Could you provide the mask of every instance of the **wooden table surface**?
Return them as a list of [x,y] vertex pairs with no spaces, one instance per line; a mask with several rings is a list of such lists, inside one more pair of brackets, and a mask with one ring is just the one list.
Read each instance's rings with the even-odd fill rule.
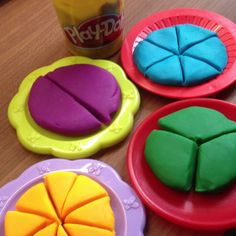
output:
[[[10,125],[7,118],[7,109],[10,101],[16,92],[21,82],[26,75],[37,68],[47,65],[63,57],[70,55],[64,45],[64,38],[50,0],[15,0],[5,1],[0,0],[0,187],[15,178],[27,168],[35,163],[51,157],[35,154],[23,148],[17,139],[15,131]],[[127,0],[125,13],[126,17],[125,31],[127,32],[133,25],[141,19],[153,13],[164,9],[182,7],[201,8],[215,11],[223,15],[236,22],[236,5],[235,0]],[[157,96],[140,89],[142,101],[141,108],[136,116],[134,129],[128,137],[118,145],[96,154],[96,158],[109,164],[116,169],[125,181],[129,182],[125,164],[125,157],[128,144],[134,130],[143,119],[150,113],[168,103],[174,101]],[[145,232],[145,236],[217,236],[223,235],[223,232],[205,232],[186,229],[175,225],[154,214],[149,210],[147,210],[147,223]],[[218,98],[236,103],[236,88],[233,86],[216,96]],[[111,59],[119,62],[119,55]]]

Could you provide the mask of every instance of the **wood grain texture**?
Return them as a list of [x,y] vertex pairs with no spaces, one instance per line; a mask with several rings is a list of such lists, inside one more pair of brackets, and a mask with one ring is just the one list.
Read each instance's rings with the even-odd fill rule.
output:
[[[37,68],[50,64],[54,61],[69,55],[64,44],[64,37],[60,28],[50,0],[18,0],[0,1],[0,86],[0,186],[15,178],[27,168],[33,164],[50,157],[35,154],[24,149],[17,140],[15,131],[10,125],[7,118],[7,110],[9,102],[16,92],[21,82],[26,75]],[[202,8],[217,12],[236,22],[236,5],[235,0],[127,0],[125,12],[126,18],[125,33],[137,22],[141,19],[153,13],[164,9],[184,7],[198,8]],[[128,144],[134,130],[147,115],[166,104],[174,101],[157,96],[140,89],[142,101],[141,107],[135,119],[135,127],[129,136],[121,143],[113,147],[100,152],[94,157],[109,164],[116,169],[124,180],[129,182],[125,164],[125,157]],[[175,225],[163,219],[147,210],[147,224],[144,236],[221,236],[224,232],[205,232],[186,229]],[[217,96],[217,98],[233,102],[236,102],[236,88],[233,86]],[[112,60],[119,61],[119,56],[115,56]]]

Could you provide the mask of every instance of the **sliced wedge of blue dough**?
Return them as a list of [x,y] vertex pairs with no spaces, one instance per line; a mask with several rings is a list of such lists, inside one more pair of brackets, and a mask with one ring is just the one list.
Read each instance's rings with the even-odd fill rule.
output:
[[163,48],[176,54],[180,53],[179,52],[178,40],[175,27],[168,27],[160,30],[154,31],[153,33],[149,34],[147,38],[144,40],[147,41],[151,42],[156,45]]
[[176,26],[177,35],[178,35],[179,48],[180,52],[181,53],[190,47],[194,45],[204,41],[212,37],[217,37],[216,33],[207,29],[190,24],[182,24]]
[[[227,64],[228,59],[226,49],[222,42],[218,39],[218,38],[214,37],[206,40],[201,43],[195,45],[185,51],[183,55],[189,56],[206,63],[215,68],[219,73],[220,74],[223,70]],[[213,48],[212,44],[213,45],[215,46]]]
[[167,58],[167,59],[155,64],[152,66],[145,72],[148,77],[149,77],[151,81],[156,82],[160,84],[166,85],[170,85],[181,86],[183,82],[183,78],[182,69],[179,58],[178,56],[174,56]]
[[236,162],[236,133],[229,133],[231,134],[226,134],[216,138],[208,142],[203,144],[199,147],[198,162],[196,174],[196,182],[195,191],[200,192],[213,191],[221,188],[232,182],[236,177],[236,168],[235,170]]
[[177,111],[158,120],[158,122],[161,128],[166,130],[183,136],[200,143],[204,142],[208,140],[226,133],[232,132],[236,132],[236,123],[228,119],[221,113],[213,109],[196,106],[190,106],[192,107],[185,108]]
[[213,77],[214,77],[220,74],[220,73],[217,69],[210,65],[200,60],[198,60],[194,58],[186,56],[181,56],[181,62],[183,70],[184,80],[183,84],[186,86],[195,85],[201,83],[202,80],[207,81]]
[[149,136],[146,141],[145,150],[145,156],[146,160],[153,172],[158,178],[162,182],[167,185],[174,188],[186,191],[190,190],[192,186],[195,170],[196,157],[198,148],[196,143],[191,140],[176,134],[165,131],[157,130],[153,130]]
[[[160,61],[174,55],[174,54],[159,47],[151,43],[146,41],[142,41],[137,47],[135,51],[134,52],[134,56],[136,64],[141,71],[145,71],[143,72],[146,73],[146,70],[152,65],[159,62]],[[141,61],[137,59],[142,58],[142,61]],[[152,54],[152,57],[150,57],[150,54]]]

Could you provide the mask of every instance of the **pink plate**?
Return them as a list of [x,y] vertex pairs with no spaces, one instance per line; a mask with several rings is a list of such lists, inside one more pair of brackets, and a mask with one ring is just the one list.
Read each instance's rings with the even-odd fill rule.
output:
[[[203,97],[213,95],[229,86],[236,81],[236,25],[225,17],[209,11],[197,9],[174,9],[172,10],[163,11],[155,14],[144,19],[134,26],[128,34],[123,44],[121,52],[121,58],[122,64],[129,77],[137,84],[141,87],[151,92],[162,96],[180,99],[198,97]],[[152,82],[144,76],[143,76],[134,63],[133,56],[133,52],[138,43],[148,36],[147,35],[156,30],[167,27],[173,26],[179,24],[187,24],[185,23],[197,25],[216,32],[221,40],[224,44],[227,50],[228,56],[228,63],[223,73],[215,78],[205,83],[191,87],[178,87],[162,85]]]
[[172,222],[187,227],[196,229],[215,230],[230,228],[236,226],[236,183],[232,185],[226,190],[216,194],[210,194],[196,193],[192,191],[187,193],[174,190],[161,183],[154,175],[145,161],[144,152],[145,141],[147,137],[153,129],[160,129],[157,123],[160,118],[176,111],[191,106],[200,106],[214,109],[222,113],[230,119],[236,121],[236,105],[223,101],[212,99],[200,99],[190,99],[177,102],[167,105],[148,116],[136,130],[129,145],[127,156],[127,164],[129,174],[132,184],[143,201],[148,207],[152,209],[155,213]]

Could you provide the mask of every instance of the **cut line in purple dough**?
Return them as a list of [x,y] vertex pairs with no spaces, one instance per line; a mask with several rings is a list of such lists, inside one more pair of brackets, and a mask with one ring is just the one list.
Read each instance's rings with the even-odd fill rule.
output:
[[47,74],[47,78],[48,78],[55,83],[69,94],[74,97],[77,101],[85,107],[99,119],[102,123],[109,124],[111,121],[111,115],[117,111],[120,105],[120,90],[118,85],[113,75],[109,72],[99,67],[91,65],[83,64],[79,64],[75,65],[69,66],[59,68],[53,72]]
[[120,89],[113,75],[109,72],[99,67],[91,65],[79,64],[59,68],[52,72],[38,78],[32,86],[29,96],[28,105],[31,116],[38,125],[50,131],[64,135],[75,136],[84,135],[93,132],[101,127],[102,123],[107,124],[111,123],[112,115],[117,112],[120,106],[120,100],[121,98]]
[[[69,95],[59,88],[53,83],[44,77],[40,77],[34,84],[31,91],[28,106],[29,104],[29,110],[34,120],[41,126],[46,129],[50,130],[54,132],[73,136],[79,133],[83,134],[91,132],[101,127],[101,123],[87,110],[77,102]],[[80,122],[81,119],[87,122]]]

